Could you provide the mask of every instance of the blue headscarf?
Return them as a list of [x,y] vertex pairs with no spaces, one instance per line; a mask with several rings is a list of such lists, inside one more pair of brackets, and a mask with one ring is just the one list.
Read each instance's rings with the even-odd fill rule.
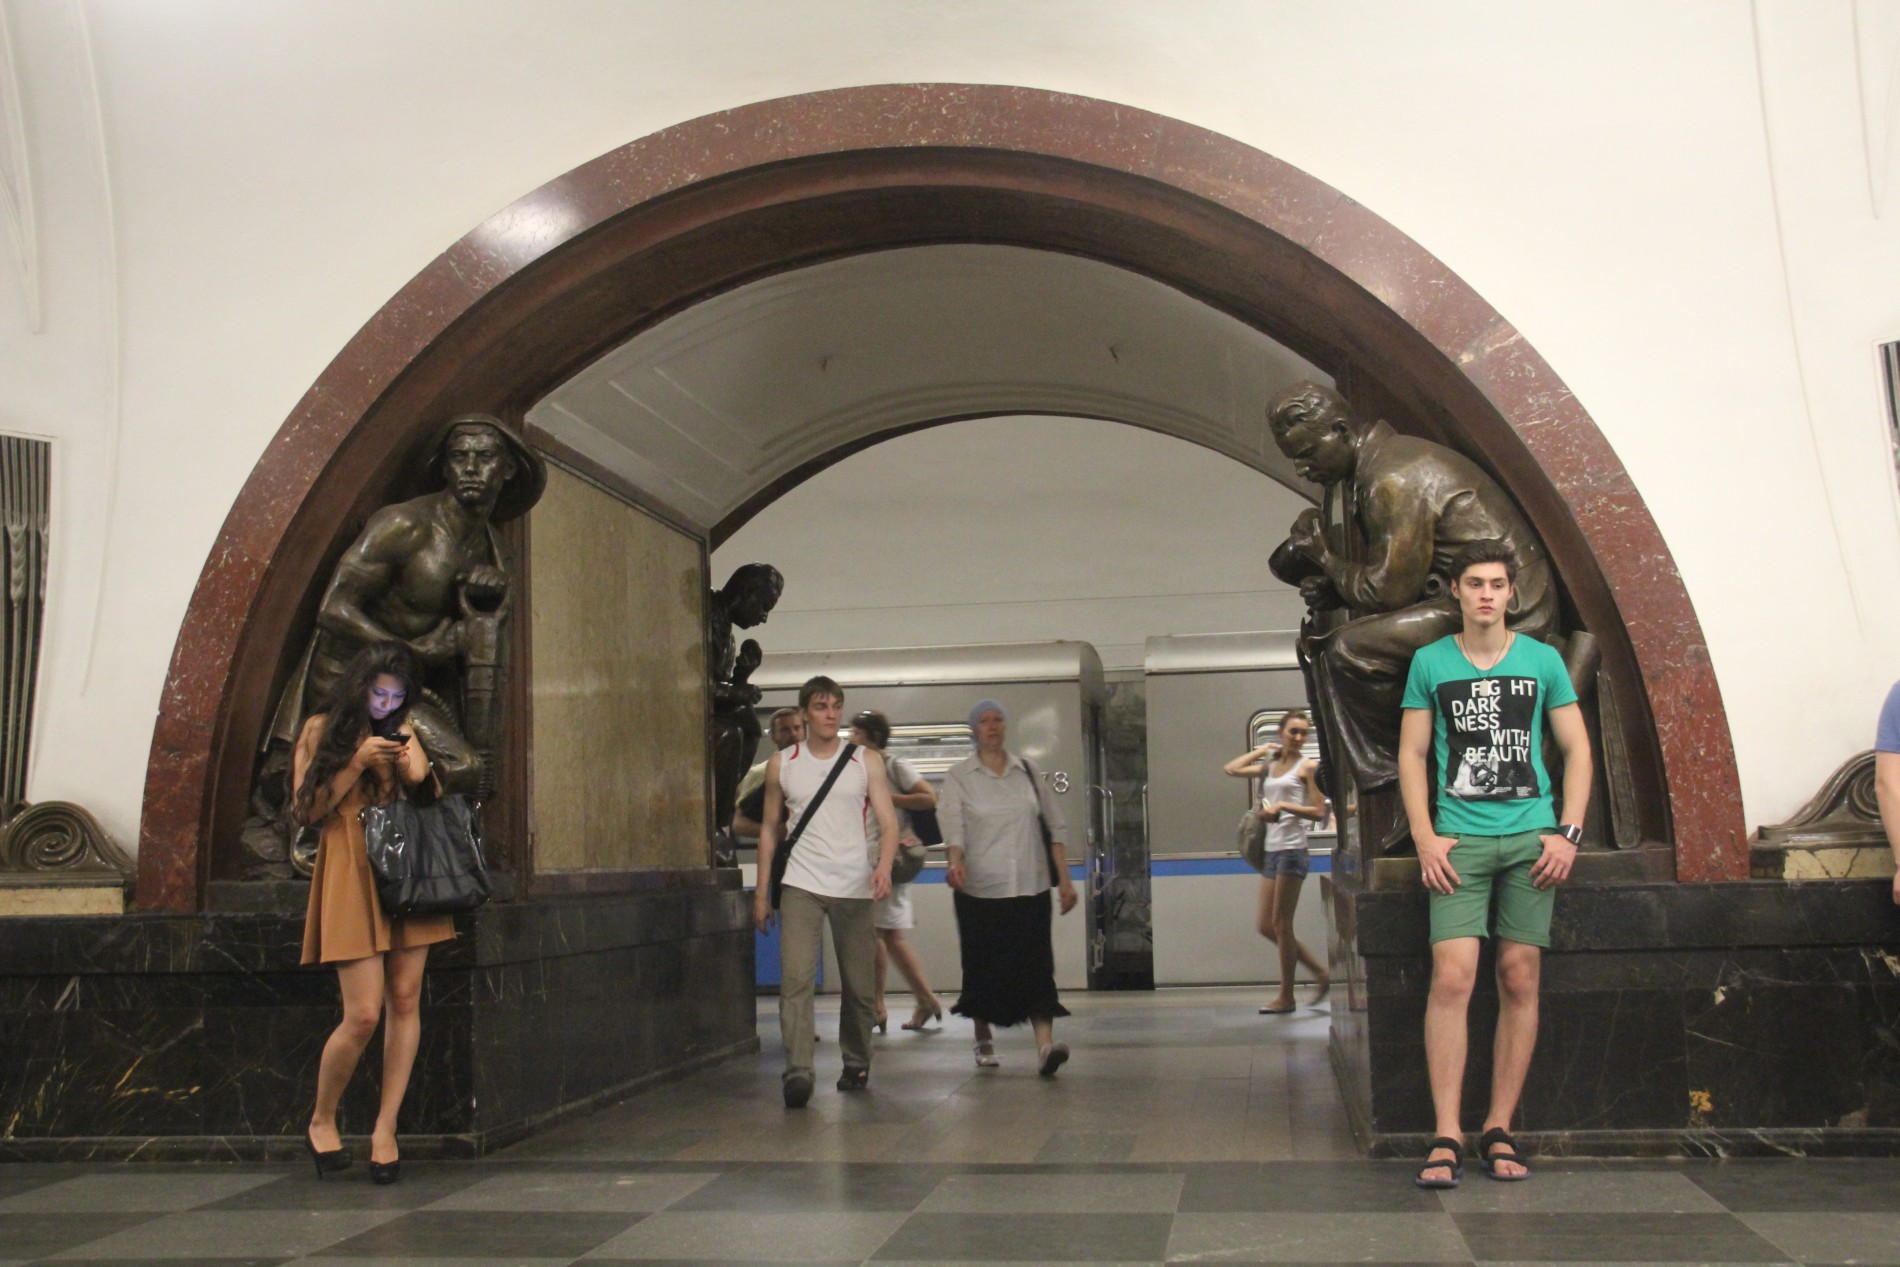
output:
[[1009,715],[1001,703],[991,698],[986,698],[977,702],[971,709],[968,715],[968,723],[972,733],[976,730],[978,721],[985,712],[996,711],[1006,723]]

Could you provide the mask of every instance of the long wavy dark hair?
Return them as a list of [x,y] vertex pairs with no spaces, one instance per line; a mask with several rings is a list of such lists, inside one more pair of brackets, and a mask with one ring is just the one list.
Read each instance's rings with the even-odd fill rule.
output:
[[371,732],[373,721],[369,707],[370,690],[378,677],[386,675],[397,679],[404,688],[404,705],[376,728],[392,735],[419,698],[420,687],[416,663],[411,653],[397,642],[371,643],[350,660],[336,682],[321,710],[326,714],[314,757],[295,796],[294,809],[299,822],[307,822],[318,788],[326,786],[350,761],[364,738]]

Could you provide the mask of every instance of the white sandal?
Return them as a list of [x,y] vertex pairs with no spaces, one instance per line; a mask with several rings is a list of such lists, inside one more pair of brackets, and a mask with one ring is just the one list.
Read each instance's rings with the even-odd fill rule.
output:
[[974,1043],[975,1064],[979,1068],[994,1068],[999,1066],[1000,1062],[995,1053],[993,1041],[981,1040]]

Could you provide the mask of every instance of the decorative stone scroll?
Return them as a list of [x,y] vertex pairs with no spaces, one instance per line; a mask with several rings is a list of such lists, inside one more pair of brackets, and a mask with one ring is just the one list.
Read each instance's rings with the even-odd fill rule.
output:
[[122,883],[130,879],[136,869],[133,860],[112,841],[98,821],[83,807],[69,802],[49,801],[28,807],[12,818],[0,832],[0,884],[24,883],[70,883],[99,880]]
[[1881,877],[1892,874],[1893,866],[1875,791],[1875,752],[1869,749],[1850,758],[1827,779],[1814,797],[1786,822],[1761,828],[1751,846],[1751,873],[1755,878],[1830,879]]

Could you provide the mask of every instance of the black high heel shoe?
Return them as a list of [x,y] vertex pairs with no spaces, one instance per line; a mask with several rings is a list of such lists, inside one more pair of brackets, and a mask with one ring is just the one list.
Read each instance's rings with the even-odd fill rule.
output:
[[387,1185],[396,1183],[400,1176],[401,1160],[385,1163],[370,1161],[368,1167],[370,1178],[376,1185]]
[[306,1148],[313,1161],[320,1180],[329,1174],[347,1169],[351,1166],[352,1160],[348,1150],[341,1148],[329,1151],[318,1151],[307,1127],[305,1138]]

